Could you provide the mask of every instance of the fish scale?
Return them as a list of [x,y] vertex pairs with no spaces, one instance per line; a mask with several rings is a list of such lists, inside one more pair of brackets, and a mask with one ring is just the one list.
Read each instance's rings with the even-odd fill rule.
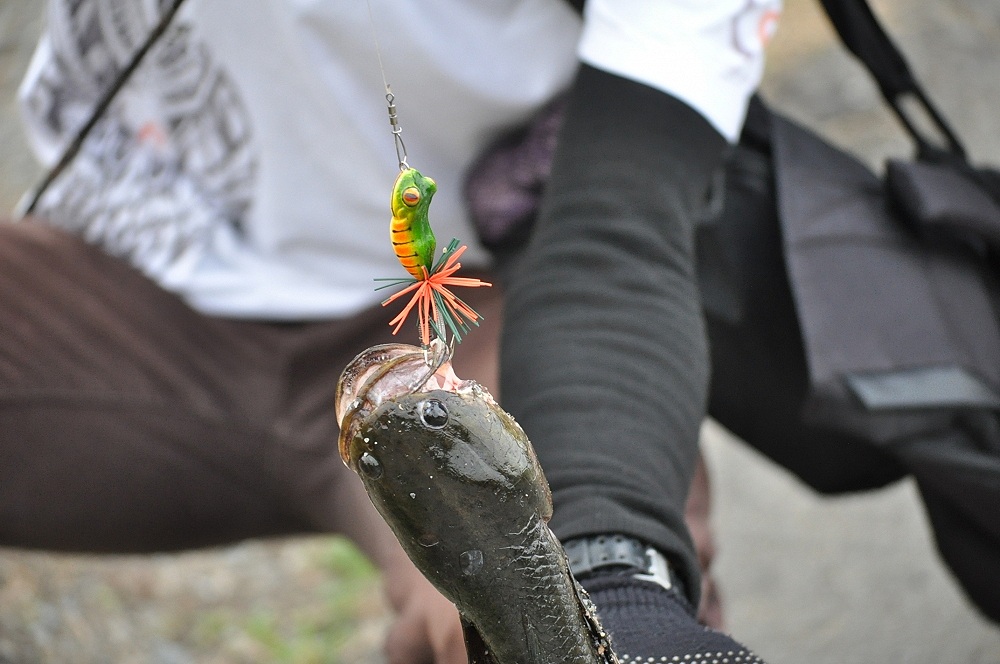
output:
[[[559,653],[559,658],[546,660],[553,662],[602,662],[594,657],[591,637],[570,576],[562,549],[543,520],[534,515],[524,530],[516,535],[522,538],[518,544],[507,546],[515,553],[512,562],[513,573],[510,578],[520,580],[517,609],[523,616],[522,624],[527,638],[529,629],[539,642],[540,650],[549,653]],[[501,632],[494,640],[514,640],[514,644],[494,645],[499,657],[510,651],[515,655],[524,648],[516,639],[506,638],[507,632]]]

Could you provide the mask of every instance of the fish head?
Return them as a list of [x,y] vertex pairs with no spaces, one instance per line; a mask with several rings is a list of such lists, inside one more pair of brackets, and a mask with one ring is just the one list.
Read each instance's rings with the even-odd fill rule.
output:
[[495,535],[513,532],[535,517],[547,521],[551,513],[551,496],[531,444],[513,418],[502,410],[487,390],[474,381],[463,381],[454,374],[447,351],[432,346],[430,351],[400,343],[373,347],[356,357],[344,371],[337,389],[337,413],[341,428],[339,447],[343,461],[359,475],[371,499],[417,566],[446,584],[448,575],[464,575],[477,558],[469,551],[480,551],[498,541]]
[[[340,427],[338,446],[342,461],[358,473],[357,455],[352,454],[352,444],[358,432],[382,404],[402,396],[436,388],[456,391],[463,383],[455,376],[450,364],[450,353],[441,342],[436,341],[430,350],[405,344],[385,344],[373,346],[355,357],[343,371],[337,385],[335,399],[336,416]],[[361,455],[358,446],[354,446],[354,451]]]

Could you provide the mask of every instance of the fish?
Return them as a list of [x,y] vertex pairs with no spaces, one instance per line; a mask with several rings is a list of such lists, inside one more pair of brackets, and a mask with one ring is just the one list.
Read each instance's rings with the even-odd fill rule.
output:
[[602,627],[593,603],[571,573],[564,550],[547,524],[552,514],[551,493],[531,443],[519,425],[479,382],[458,379],[450,363],[451,352],[439,339],[426,348],[402,344],[375,345],[357,356],[343,371],[336,390],[336,414],[341,427],[338,444],[343,462],[358,474],[370,498],[414,564],[459,610],[470,664],[618,664],[609,635]]

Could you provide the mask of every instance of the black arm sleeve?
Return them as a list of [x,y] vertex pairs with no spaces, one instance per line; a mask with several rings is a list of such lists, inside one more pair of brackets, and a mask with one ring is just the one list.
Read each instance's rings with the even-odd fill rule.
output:
[[509,286],[501,364],[502,399],[532,439],[553,490],[555,509],[552,525],[560,539],[604,532],[622,532],[648,541],[670,557],[694,595],[698,592],[698,568],[683,520],[683,509],[695,463],[699,428],[704,413],[708,375],[707,346],[693,266],[693,216],[703,202],[727,146],[723,138],[701,115],[668,94],[583,65],[572,90],[551,174],[534,234]]

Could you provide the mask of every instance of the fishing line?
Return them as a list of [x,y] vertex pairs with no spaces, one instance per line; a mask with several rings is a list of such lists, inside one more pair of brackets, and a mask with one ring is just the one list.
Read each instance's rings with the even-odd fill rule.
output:
[[85,140],[122,88],[138,67],[154,44],[164,35],[185,0],[175,0],[174,4],[165,12],[141,46],[137,49],[128,63],[119,73],[96,104],[86,122],[81,126],[56,163],[48,169],[41,181],[22,200],[14,214],[15,218],[22,219],[34,211],[45,192],[56,178],[64,171],[78,154]]
[[378,63],[385,91],[385,96],[391,129],[393,136],[400,172],[408,168],[406,148],[401,135],[402,129],[399,123],[396,108],[394,101],[395,97],[388,82],[382,59],[373,12],[370,0],[366,0],[370,25]]

